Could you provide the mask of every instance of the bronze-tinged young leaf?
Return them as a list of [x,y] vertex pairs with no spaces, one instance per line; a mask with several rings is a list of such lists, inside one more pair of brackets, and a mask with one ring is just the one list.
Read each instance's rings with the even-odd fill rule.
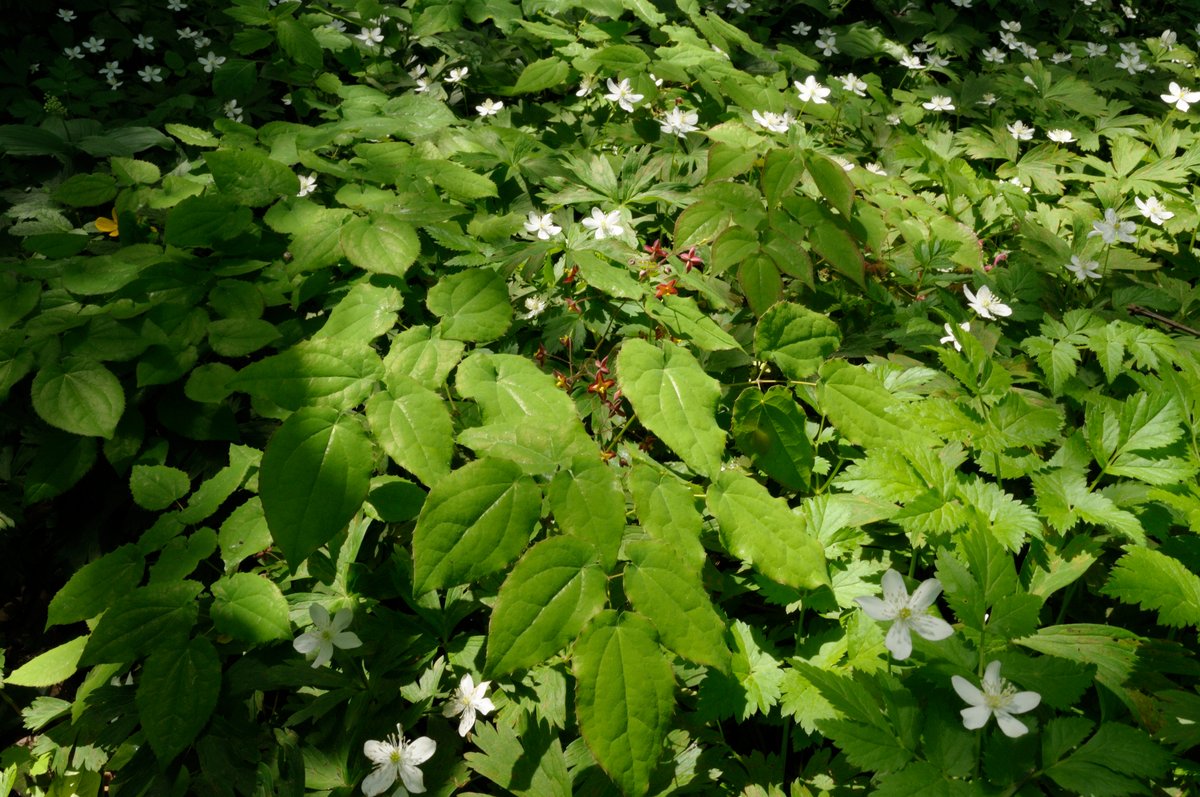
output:
[[220,660],[212,643],[202,636],[178,647],[157,651],[148,658],[139,676],[136,697],[138,713],[148,741],[159,761],[165,764],[189,746],[205,725],[216,705],[220,690],[221,670]]
[[1126,546],[1125,553],[1112,570],[1102,592],[1126,603],[1138,604],[1144,609],[1158,612],[1159,624],[1176,627],[1200,626],[1200,578],[1176,559],[1160,551],[1144,547]]
[[606,578],[595,547],[583,540],[573,537],[560,536],[544,540],[528,550],[516,564],[501,587],[490,620],[486,657],[488,674],[500,675],[539,664],[567,646],[577,636],[589,619],[602,610],[606,599]]
[[766,488],[746,475],[733,471],[722,471],[709,488],[707,498],[709,511],[718,520],[722,542],[730,552],[768,577],[782,584],[799,588],[813,589],[831,585],[822,544],[808,533],[803,517],[792,512],[782,499],[772,497]]
[[346,526],[365,501],[373,468],[373,447],[362,426],[355,418],[328,407],[309,407],[292,414],[272,437],[263,456],[259,478],[259,491],[265,516],[273,538],[293,570]]
[[649,790],[650,776],[662,755],[667,732],[674,714],[674,677],[670,661],[657,643],[652,624],[640,615],[609,610],[594,618],[576,643],[572,658],[573,670],[576,680],[576,705],[581,733],[600,766],[628,797],[641,797]]
[[757,355],[776,364],[789,379],[800,381],[815,373],[823,361],[839,347],[841,342],[840,332],[836,324],[827,317],[794,303],[779,303],[770,308],[761,319],[755,330],[755,350]]
[[704,588],[699,575],[690,569],[669,545],[657,541],[631,542],[627,549],[631,564],[624,571],[624,587],[635,609],[654,624],[664,645],[685,659],[728,672],[731,655],[724,641],[725,625]]
[[414,593],[421,594],[433,590],[466,583],[501,569],[517,558],[524,549],[541,512],[542,494],[536,483],[516,465],[504,460],[485,458],[469,463],[441,479],[431,491],[418,519],[412,541]]
[[725,435],[715,421],[715,408],[721,392],[718,382],[706,374],[694,357],[687,350],[667,342],[662,349],[639,339],[630,339],[623,344],[617,360],[617,376],[622,392],[628,397],[642,424],[671,448],[693,471],[712,478],[719,472],[725,445]]
[[758,387],[749,387],[742,392],[734,403],[732,433],[740,449],[751,457],[757,467],[788,489],[798,491],[807,490],[814,460],[814,450],[805,428],[805,414],[786,387],[776,386],[763,393]]

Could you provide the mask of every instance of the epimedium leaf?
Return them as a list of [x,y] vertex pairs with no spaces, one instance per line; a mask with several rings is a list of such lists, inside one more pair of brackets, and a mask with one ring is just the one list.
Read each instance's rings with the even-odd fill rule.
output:
[[671,448],[693,471],[712,478],[720,470],[725,444],[725,434],[716,423],[715,412],[720,393],[719,383],[707,374],[689,351],[667,342],[661,349],[641,339],[629,339],[622,345],[617,361],[617,377],[624,395],[629,399],[642,424]]
[[606,597],[606,576],[593,545],[577,537],[560,536],[544,540],[529,549],[514,566],[500,589],[490,620],[486,658],[488,673],[500,675],[539,664],[565,647],[576,637],[590,618],[602,610]]
[[720,472],[709,488],[707,496],[708,508],[719,524],[722,542],[730,552],[768,577],[782,584],[799,588],[814,589],[824,586],[831,586],[823,547],[819,541],[808,533],[803,517],[792,512],[782,499],[772,497],[765,487],[744,474],[731,470]]
[[753,312],[760,317],[774,304],[778,301],[782,293],[783,285],[779,270],[774,261],[769,255],[760,252],[750,255],[741,262],[738,269],[738,281]]
[[415,326],[402,332],[392,339],[388,352],[384,359],[384,380],[389,389],[393,388],[398,380],[412,379],[430,390],[438,390],[444,385],[450,373],[462,358],[466,346],[462,341],[442,339],[440,335],[441,330],[437,327]]
[[249,227],[253,220],[253,212],[249,207],[240,204],[227,197],[213,194],[186,198],[170,210],[167,216],[164,237],[166,244],[178,247],[212,247],[222,241],[230,239]]
[[693,298],[667,294],[662,301],[650,301],[645,305],[647,313],[653,318],[661,323],[677,337],[688,340],[703,351],[740,350],[741,346],[737,341],[701,310]]
[[[299,191],[299,180],[289,167],[260,151],[251,149],[206,151],[203,156],[213,176],[214,181],[221,194],[249,207],[260,207],[270,204],[280,197],[293,196]],[[228,65],[217,73],[224,76],[232,67]]]
[[807,157],[808,163],[808,171],[822,195],[841,215],[848,219],[852,212],[854,195],[852,183],[841,165],[822,155],[809,153]]
[[436,589],[465,583],[501,569],[518,557],[527,544],[529,536],[540,515],[542,496],[537,484],[515,464],[504,460],[485,458],[470,462],[441,479],[432,489],[417,521],[412,543],[414,593],[421,594]]
[[213,351],[224,357],[241,357],[257,351],[279,339],[281,334],[275,325],[262,319],[240,318],[214,320],[208,327],[208,339]]
[[690,486],[674,475],[654,465],[638,462],[629,470],[628,483],[638,521],[650,538],[664,542],[675,550],[681,563],[699,573],[707,557],[705,550],[699,539],[703,526],[703,520]]
[[274,540],[293,569],[340,531],[361,507],[368,491],[373,465],[373,452],[371,443],[358,420],[327,407],[308,407],[293,413],[273,435],[264,452],[259,477],[259,491],[266,520]]
[[293,19],[284,19],[277,22],[276,37],[282,49],[293,59],[298,63],[313,69],[319,69],[323,61],[323,52],[320,45],[310,29],[301,23]]
[[824,221],[811,228],[810,240],[813,250],[823,257],[835,271],[850,279],[861,288],[865,288],[865,271],[864,260],[857,244],[850,235],[831,221]]
[[807,490],[814,461],[814,449],[806,431],[804,412],[786,387],[776,385],[764,393],[758,387],[748,387],[738,396],[733,408],[732,434],[740,449],[751,457],[757,467],[791,491]]
[[382,287],[363,282],[353,286],[331,311],[328,320],[313,337],[320,338],[334,338],[351,343],[368,344],[394,327],[397,319],[397,312],[403,305],[403,297],[398,289],[391,287]]
[[125,408],[125,397],[122,386],[115,375],[101,364],[81,358],[66,357],[61,362],[44,365],[34,378],[31,392],[34,409],[45,422],[59,429],[81,436],[111,438]]
[[724,641],[725,625],[704,589],[699,574],[686,567],[681,567],[680,556],[667,544],[655,541],[631,542],[626,550],[631,561],[623,576],[626,592],[635,609],[654,623],[665,646],[684,658],[697,663],[710,665],[725,672],[729,669],[731,655]]
[[504,276],[499,271],[489,268],[477,268],[444,276],[429,290],[426,303],[430,311],[442,319],[441,327],[442,335],[448,339],[482,342],[490,341],[502,336],[512,322],[513,313]]
[[776,364],[789,379],[800,381],[814,374],[824,360],[840,346],[841,338],[837,325],[827,317],[794,303],[781,303],[773,306],[763,315],[755,329],[754,345],[757,355]]
[[387,213],[372,213],[367,216],[355,218],[341,228],[340,243],[343,251],[350,262],[371,273],[403,277],[420,252],[420,242],[415,231],[411,225]]
[[288,604],[279,587],[267,578],[248,573],[236,573],[213,583],[211,589],[214,599],[210,612],[214,627],[219,632],[249,643],[260,643],[291,638],[291,628],[288,616]]
[[189,746],[205,725],[217,703],[221,681],[221,667],[218,655],[211,642],[203,637],[196,637],[185,645],[157,651],[148,657],[140,673],[136,696],[138,713],[148,741],[156,756],[162,762],[168,762]]
[[138,588],[124,595],[106,610],[90,636],[79,663],[86,666],[101,663],[127,663],[153,650],[182,646],[198,615],[196,600],[204,586],[195,581],[179,581]]
[[85,565],[75,573],[51,600],[48,607],[46,628],[90,619],[109,608],[117,599],[135,589],[141,580],[145,565],[144,558],[136,545],[126,544]]
[[575,458],[568,469],[560,470],[552,479],[547,491],[547,504],[560,528],[564,531],[592,543],[599,552],[605,569],[611,571],[615,565],[625,525],[625,496],[615,472],[597,457],[584,456]]
[[431,487],[450,472],[450,463],[454,452],[453,423],[443,398],[412,380],[398,378],[393,380],[389,390],[376,393],[366,404],[366,414],[373,436],[392,460]]
[[165,509],[186,495],[190,489],[190,479],[186,473],[174,467],[158,465],[134,465],[130,473],[130,486],[134,501],[140,507],[153,511]]
[[843,436],[852,444],[863,446],[888,446],[910,448],[923,448],[936,442],[932,435],[902,420],[899,414],[902,405],[873,374],[861,367],[842,360],[832,360],[824,363],[819,370],[820,377],[819,396],[821,409]]
[[260,497],[253,496],[232,511],[221,525],[218,536],[218,542],[222,559],[228,571],[247,558],[266,549],[271,543],[271,535],[265,519]]
[[383,373],[382,363],[373,349],[364,343],[354,344],[339,340],[326,338],[305,341],[275,355],[270,356],[246,366],[229,382],[232,389],[246,392],[256,399],[264,399],[287,410],[297,410],[303,407],[315,405],[348,409],[361,403],[371,392]]
[[640,797],[649,790],[650,777],[661,755],[674,712],[674,678],[671,664],[658,645],[652,624],[638,614],[609,611],[597,615],[584,630],[575,645],[572,660],[576,683],[576,703],[581,734],[600,765],[627,796]]
[[78,663],[88,639],[85,635],[57,646],[39,655],[5,676],[4,681],[6,685],[45,688],[62,682],[73,676],[78,668]]

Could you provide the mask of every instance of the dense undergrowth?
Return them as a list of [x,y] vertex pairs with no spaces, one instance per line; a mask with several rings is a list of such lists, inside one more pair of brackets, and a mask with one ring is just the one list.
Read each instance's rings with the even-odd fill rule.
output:
[[1190,794],[1198,789],[1200,586],[1200,265],[1196,259],[1200,18],[1184,4],[964,0],[698,4],[693,0],[476,0],[404,3],[167,0],[159,5],[99,2],[13,13],[0,95],[14,122],[0,127],[0,558],[3,562],[0,794],[149,794],[836,795]]

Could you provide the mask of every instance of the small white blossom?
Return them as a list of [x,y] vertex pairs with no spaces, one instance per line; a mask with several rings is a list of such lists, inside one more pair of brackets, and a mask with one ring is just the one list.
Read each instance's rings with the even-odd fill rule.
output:
[[1164,204],[1156,197],[1152,196],[1144,200],[1141,198],[1135,198],[1135,203],[1142,215],[1147,218],[1153,223],[1160,226],[1167,220],[1173,218],[1175,214],[1171,211],[1167,210]]
[[553,236],[561,233],[561,227],[553,223],[555,222],[552,214],[539,214],[535,212],[530,212],[527,219],[524,223],[524,227],[527,232],[531,234],[535,234],[540,240],[548,240]]
[[1121,4],[1120,9],[1127,19],[1135,19],[1137,14],[1135,9],[1130,6],[1126,4]]
[[97,71],[108,80],[115,79],[115,75],[123,74],[124,70],[120,68],[118,61],[110,61]]
[[994,319],[998,316],[1005,317],[1012,315],[1012,309],[992,293],[987,285],[981,287],[977,293],[973,293],[969,286],[964,286],[964,295],[968,301],[968,306],[978,315],[986,319]]
[[698,114],[694,111],[685,111],[681,108],[675,106],[664,115],[660,128],[664,134],[672,134],[684,139],[687,133],[697,131]]
[[789,112],[778,114],[773,112],[753,110],[752,116],[756,123],[772,132],[782,133],[786,133],[794,120],[793,115]]
[[214,52],[210,51],[206,57],[199,57],[198,62],[203,66],[205,73],[210,73],[225,63],[227,59],[222,56],[217,56]]
[[[944,344],[951,343],[956,351],[961,351],[962,347],[953,330],[951,324],[947,323],[944,326],[945,336],[939,339],[939,343]],[[958,325],[959,329],[965,332],[970,332],[970,321],[965,321]]]
[[750,3],[745,0],[730,0],[725,6],[736,13],[743,13],[750,9]]
[[177,36],[181,41],[186,41],[191,40],[197,37],[199,33],[190,29],[190,27],[187,27],[176,30]]
[[578,97],[585,97],[590,95],[595,90],[599,78],[595,75],[583,75],[580,85],[574,94]]
[[331,619],[329,612],[323,605],[312,603],[309,609],[312,625],[309,630],[294,639],[293,646],[296,651],[306,656],[316,653],[312,666],[317,669],[331,660],[335,647],[341,649],[350,649],[359,647],[362,643],[354,633],[346,631],[352,619],[352,611],[348,608],[343,608]]
[[234,99],[225,103],[223,107],[223,111],[228,118],[236,122],[242,122],[244,109],[238,106],[238,100]]
[[1007,53],[995,47],[990,47],[982,52],[981,54],[985,61],[992,63],[1003,63],[1007,57]]
[[928,101],[922,104],[925,109],[939,112],[956,110],[950,97],[939,95],[935,95]]
[[1097,57],[1106,54],[1108,47],[1104,44],[1088,42],[1085,46],[1085,54],[1089,57]]
[[1161,99],[1168,104],[1183,112],[1187,112],[1192,104],[1200,103],[1200,92],[1190,90],[1190,88],[1185,88],[1173,81],[1169,85],[1169,93],[1160,95]]
[[1014,139],[1021,141],[1031,140],[1035,132],[1034,128],[1027,125],[1021,119],[1005,126]]
[[397,733],[381,741],[370,740],[364,743],[363,753],[376,767],[363,781],[362,788],[365,797],[374,797],[389,790],[399,777],[407,791],[417,794],[425,792],[422,772],[418,767],[436,753],[436,742],[428,737],[419,737],[408,743],[404,738],[402,726],[397,725]]
[[952,676],[952,685],[958,695],[971,706],[961,711],[964,727],[970,730],[982,728],[994,714],[1004,735],[1014,738],[1024,735],[1030,729],[1013,715],[1029,712],[1041,703],[1041,695],[1031,691],[1017,691],[1015,687],[1000,676],[1001,662],[993,661],[987,666],[982,682],[982,691],[960,676]]
[[1001,21],[1000,25],[1002,29],[1014,33],[1019,33],[1022,29],[1021,23],[1018,21]]
[[179,11],[184,10],[188,7],[187,3],[182,0],[168,0],[167,6],[168,10],[175,11]]
[[526,319],[532,319],[537,317],[547,309],[549,303],[545,298],[534,295],[525,298],[524,303],[527,312],[523,317]]
[[616,103],[627,112],[633,112],[635,104],[643,99],[644,95],[633,92],[628,78],[622,79],[619,83],[610,78],[606,81],[610,92],[605,95],[605,99]]
[[910,597],[900,572],[890,569],[882,577],[883,599],[872,596],[857,597],[856,601],[871,619],[892,622],[885,638],[885,645],[895,659],[904,661],[912,652],[911,632],[914,631],[923,638],[930,641],[938,641],[948,638],[953,632],[952,627],[942,619],[926,612],[942,591],[942,584],[935,578],[925,580]]
[[952,0],[952,3],[956,6],[962,8],[971,8],[972,6],[973,0]]
[[905,55],[900,59],[899,64],[910,70],[919,70],[924,68],[921,59],[914,55]]
[[880,176],[888,176],[888,174],[881,164],[873,162],[868,164],[864,167],[867,171]]
[[362,27],[361,32],[354,37],[362,42],[364,46],[370,47],[382,44],[384,37],[381,27]]
[[151,52],[154,50],[154,38],[140,34],[134,38],[133,43],[140,49],[144,51]]
[[57,16],[65,22],[73,22],[77,17],[76,13],[72,10],[67,8],[59,8],[57,11]]
[[344,33],[347,29],[344,21],[337,19],[332,19],[325,27],[340,33]]
[[868,84],[852,72],[836,79],[842,84],[844,90],[851,92],[861,97],[865,97]]
[[1140,55],[1124,53],[1118,60],[1115,65],[1117,68],[1126,70],[1131,76],[1147,69],[1149,66],[1140,60]]
[[1071,131],[1064,129],[1053,129],[1047,132],[1047,138],[1052,141],[1058,143],[1070,143],[1076,140]]
[[826,57],[840,52],[836,45],[836,38],[831,34],[823,38],[818,39],[813,43]]
[[1060,64],[1068,62],[1072,60],[1072,56],[1070,53],[1060,52],[1055,52],[1050,57],[1051,64]]
[[619,237],[623,235],[625,231],[621,223],[620,210],[615,210],[606,214],[598,207],[592,207],[591,212],[591,217],[582,220],[583,225],[590,230],[592,230],[596,240]]
[[469,72],[469,67],[457,67],[450,70],[447,78],[445,79],[447,83],[455,84],[460,82],[468,76]]
[[[465,737],[472,728],[477,714],[487,715],[495,709],[491,700],[485,696],[489,681],[484,681],[476,686],[470,674],[464,674],[451,702],[445,708],[443,713],[445,717],[461,716],[458,731],[460,736]],[[545,305],[544,300],[540,300],[543,310]]]
[[798,91],[799,97],[802,102],[812,102],[815,104],[823,104],[827,103],[826,97],[831,93],[831,90],[819,83],[813,75],[809,75],[803,83],[799,81],[794,81],[794,85]]
[[1159,40],[1165,47],[1172,47],[1178,42],[1178,36],[1173,30],[1167,29],[1160,34]]
[[105,39],[92,36],[81,44],[83,48],[94,54],[102,52],[105,50],[104,43],[105,43]]
[[70,47],[64,48],[64,55],[69,60],[74,60],[83,59],[84,57],[80,47],[76,46],[77,47]]
[[928,67],[933,68],[942,68],[948,66],[950,62],[949,58],[948,58],[936,53],[932,53],[927,56],[926,61]]
[[1088,279],[1099,279],[1103,276],[1099,270],[1100,263],[1093,259],[1084,260],[1077,255],[1072,255],[1069,263],[1064,267],[1073,274],[1078,281],[1084,281]]
[[299,190],[297,194],[298,197],[305,197],[315,192],[317,185],[317,178],[315,173],[306,175],[298,175],[299,185]]
[[475,106],[475,109],[481,117],[486,117],[496,115],[503,109],[504,105],[503,101],[497,101],[489,98],[484,100],[482,104]]
[[811,26],[802,22],[800,22],[793,25],[791,29],[792,34],[796,36],[807,36],[812,30]]
[[1130,221],[1121,221],[1114,208],[1107,208],[1105,212],[1103,221],[1097,221],[1093,223],[1093,229],[1087,233],[1087,237],[1100,236],[1104,244],[1111,244],[1117,242],[1131,243],[1136,240],[1133,234],[1136,230],[1136,225]]
[[989,92],[984,94],[981,99],[977,101],[977,104],[987,106],[994,105],[997,101],[995,94]]
[[163,79],[161,75],[162,71],[162,67],[151,66],[147,66],[137,72],[138,76],[146,83],[162,82]]

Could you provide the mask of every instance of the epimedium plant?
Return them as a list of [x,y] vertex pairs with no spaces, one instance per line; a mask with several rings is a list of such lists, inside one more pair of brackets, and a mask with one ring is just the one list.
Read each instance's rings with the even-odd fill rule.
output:
[[[0,784],[23,793],[388,794],[1098,794],[1185,793],[1196,784],[1197,665],[1200,382],[1196,335],[1194,52],[1173,29],[1146,35],[1137,10],[1100,2],[992,20],[958,13],[972,2],[883,4],[857,19],[839,5],[701,7],[693,2],[237,3],[201,8],[176,0],[135,35],[133,9],[87,21],[59,11],[44,112],[22,102],[24,124],[0,127],[0,144],[28,186],[6,192],[11,253],[0,278],[0,399],[4,399],[5,535],[54,526],[89,489],[118,495],[119,506],[79,532],[86,551],[43,610],[48,637],[5,661],[4,690],[29,735],[3,753]],[[121,59],[186,22],[166,61],[181,100],[144,111],[91,101],[73,50],[102,37]],[[107,85],[134,68],[103,55]]]

